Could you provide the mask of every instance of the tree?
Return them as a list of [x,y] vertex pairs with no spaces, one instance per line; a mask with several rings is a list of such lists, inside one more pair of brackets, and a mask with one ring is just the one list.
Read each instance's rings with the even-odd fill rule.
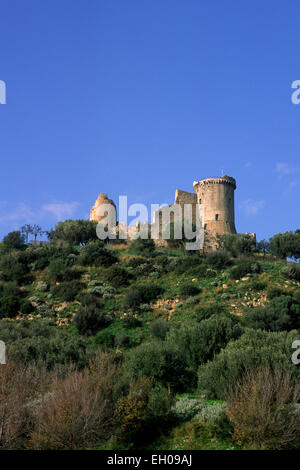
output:
[[36,240],[38,235],[42,235],[43,231],[41,227],[39,225],[35,224],[31,227],[31,232],[34,236],[34,241],[36,244]]
[[59,222],[56,224],[54,232],[51,231],[51,236],[55,240],[62,240],[70,244],[75,245],[84,245],[88,242],[92,240],[97,240],[97,236],[96,231],[97,222],[79,219],[75,220],[69,219],[63,222]]
[[264,239],[257,243],[257,249],[259,252],[263,252],[263,258],[265,258],[265,256],[266,252],[270,250],[270,243],[266,240]]
[[4,246],[9,250],[14,249],[22,249],[24,246],[24,235],[22,235],[20,231],[14,231],[10,232],[4,237],[2,241]]
[[284,259],[288,257],[298,259],[300,258],[300,234],[298,231],[294,232],[290,231],[288,232],[275,234],[270,240],[270,250],[277,256]]
[[25,235],[26,245],[28,242],[28,237],[31,232],[32,234],[32,229],[31,225],[27,224],[25,224],[25,225],[21,227],[20,232],[21,230],[21,233]]
[[232,256],[237,257],[240,255],[248,255],[252,253],[256,250],[256,239],[252,236],[248,234],[243,234],[240,233],[236,234],[217,235],[218,246],[220,250],[226,251],[232,255]]

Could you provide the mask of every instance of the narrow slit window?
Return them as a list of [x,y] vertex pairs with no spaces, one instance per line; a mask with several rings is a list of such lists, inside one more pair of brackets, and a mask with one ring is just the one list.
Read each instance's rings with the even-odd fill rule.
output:
[[216,221],[219,220],[219,214],[217,214],[216,213],[215,218]]

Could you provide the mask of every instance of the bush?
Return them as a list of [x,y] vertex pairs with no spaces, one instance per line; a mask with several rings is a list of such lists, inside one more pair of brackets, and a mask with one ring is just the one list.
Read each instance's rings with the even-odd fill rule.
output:
[[151,256],[155,250],[155,244],[152,238],[147,239],[137,238],[131,242],[129,250],[132,253],[145,256]]
[[17,252],[10,252],[5,255],[1,256],[0,261],[0,267],[1,277],[4,281],[11,282],[16,282],[19,284],[26,281],[26,277],[29,271],[29,269],[27,265],[20,262],[20,258]]
[[201,400],[191,399],[186,396],[178,398],[175,404],[172,408],[172,412],[176,420],[180,422],[190,421],[204,406],[204,402]]
[[131,342],[131,338],[126,333],[122,332],[115,334],[115,346],[118,347],[125,347],[130,346]]
[[14,231],[10,232],[3,238],[2,243],[6,250],[12,250],[14,249],[19,250],[25,248],[24,243],[25,239],[23,235],[22,235],[20,231]]
[[217,315],[228,314],[228,308],[225,303],[217,302],[210,302],[205,304],[201,305],[197,308],[195,319],[199,321],[210,318],[211,316],[215,314]]
[[29,314],[33,312],[34,310],[34,308],[31,302],[27,300],[23,300],[20,306],[20,310],[22,314]]
[[294,263],[289,263],[289,264],[283,267],[281,271],[282,275],[289,279],[294,280],[300,281],[300,267],[298,264]]
[[22,297],[22,293],[15,283],[10,282],[0,288],[0,318],[4,318],[7,317],[11,318],[16,317],[20,308]]
[[111,321],[111,318],[101,312],[101,309],[96,305],[82,305],[76,313],[74,321],[77,328],[81,334],[92,335],[98,331],[108,326]]
[[136,309],[142,304],[147,304],[156,298],[163,293],[163,288],[159,286],[152,284],[144,284],[146,285],[141,285],[137,287],[134,287],[128,290],[125,296],[124,304],[125,308]]
[[98,332],[95,336],[95,344],[98,345],[102,346],[105,348],[113,348],[115,344],[115,336],[112,332],[105,329]]
[[72,245],[76,245],[85,244],[92,240],[97,240],[97,236],[96,231],[97,222],[93,221],[79,219],[75,220],[69,219],[63,222],[58,222],[55,227],[55,230],[51,232],[51,238],[55,240],[63,241]]
[[230,420],[234,426],[234,438],[238,444],[249,449],[280,449],[290,447],[300,436],[300,421],[295,411],[295,404],[300,400],[300,386],[296,385],[290,373],[280,370],[273,370],[269,367],[259,369],[253,369],[247,370],[241,378],[235,385],[229,396],[229,406],[227,412]]
[[225,413],[226,408],[226,404],[224,403],[225,402],[221,403],[216,402],[212,404],[204,403],[203,405],[198,412],[194,415],[193,420],[198,422],[207,423],[216,423],[226,416]]
[[70,370],[65,378],[61,379],[56,377],[52,381],[49,392],[43,395],[39,402],[30,407],[32,419],[34,424],[34,429],[29,438],[29,448],[37,450],[63,450],[67,449],[71,450],[104,444],[112,435],[115,429],[113,396],[114,386],[118,379],[119,369],[110,355],[103,353],[95,359],[90,368],[80,372],[78,371]]
[[181,286],[179,291],[181,296],[185,297],[196,296],[198,293],[199,295],[200,290],[198,287],[192,284],[186,284]]
[[173,271],[177,274],[183,274],[188,273],[192,275],[197,275],[201,276],[206,274],[206,267],[202,262],[202,258],[201,260],[200,256],[193,255],[189,256],[185,256],[175,260],[171,263],[171,267]]
[[256,239],[250,235],[246,234],[227,234],[218,237],[219,247],[222,250],[228,253],[233,257],[237,257],[241,255],[248,255],[252,253],[256,250]]
[[213,268],[214,269],[224,269],[231,264],[231,259],[229,255],[224,251],[216,251],[208,254],[207,254],[205,259],[207,264]]
[[30,421],[28,418],[28,405],[43,389],[43,370],[39,371],[36,367],[28,367],[28,364],[16,364],[10,360],[6,365],[0,367],[0,427],[1,431],[0,440],[0,449],[20,449],[25,436],[30,429]]
[[83,287],[81,282],[76,280],[68,282],[64,282],[56,286],[52,287],[51,291],[54,297],[59,297],[61,300],[69,302],[74,300],[78,293]]
[[247,274],[256,273],[260,273],[261,271],[261,265],[257,262],[255,260],[247,259],[242,259],[237,262],[237,263],[231,270],[231,278],[234,279],[239,279],[247,275]]
[[115,288],[128,285],[130,280],[132,276],[124,269],[118,266],[114,266],[107,268],[107,269],[105,273],[105,280],[109,283]]
[[103,242],[98,239],[97,241],[89,242],[86,246],[82,248],[78,261],[78,262],[84,266],[99,266],[108,267],[117,262],[117,259],[113,252],[108,250],[103,247]]
[[150,331],[152,335],[156,338],[163,340],[164,340],[170,328],[168,322],[158,319],[151,323],[150,327]]
[[256,291],[261,291],[266,289],[267,287],[267,283],[265,281],[261,280],[257,280],[253,279],[251,283],[251,288]]
[[132,315],[129,315],[124,318],[122,322],[125,329],[134,329],[141,326],[141,321]]
[[244,316],[245,325],[251,328],[272,331],[278,331],[296,329],[300,328],[300,302],[287,295],[281,295],[281,296],[272,298],[270,302],[264,307],[257,307],[248,310]]
[[44,366],[50,369],[60,364],[74,363],[80,367],[86,365],[88,356],[87,351],[87,344],[84,338],[77,335],[71,335],[57,327],[55,323],[45,319],[36,319],[32,321],[23,320],[14,324],[6,320],[0,320],[0,338],[7,344],[7,354],[9,361],[27,364],[34,363],[38,366]]
[[67,264],[65,259],[61,258],[56,258],[58,259],[53,259],[50,263],[48,267],[48,277],[55,282],[63,281],[64,277],[65,271],[67,268]]
[[290,231],[291,232],[279,233],[270,238],[270,250],[277,256],[281,258],[287,258],[287,257],[299,259],[300,257],[300,232],[298,231],[294,232]]
[[167,389],[158,385],[154,385],[150,378],[140,377],[138,380],[131,382],[127,394],[121,397],[118,402],[116,413],[122,435],[127,440],[139,440],[145,443],[145,435],[153,436],[158,427],[160,428],[170,420],[171,416],[172,397],[168,393]]
[[235,383],[241,378],[245,369],[263,367],[268,365],[274,369],[278,368],[287,372],[291,371],[296,378],[299,373],[298,369],[294,366],[291,360],[292,344],[298,337],[298,331],[286,332],[269,332],[257,330],[249,330],[236,340],[231,342],[214,357],[212,361],[200,366],[198,378],[199,389],[208,394],[211,398],[225,399],[229,390],[233,388]]
[[224,348],[230,340],[235,340],[240,337],[243,331],[237,320],[229,316],[221,315],[212,315],[209,319],[199,322],[191,321],[181,324],[180,328],[176,328],[171,329],[166,338],[166,343],[176,344],[189,367],[196,374],[198,366],[210,360]]
[[125,360],[124,367],[126,377],[130,380],[138,380],[143,376],[152,377],[163,385],[169,387],[173,390],[179,392],[187,389],[191,389],[195,383],[193,374],[189,370],[186,361],[181,349],[175,344],[170,342],[168,343],[160,341],[153,341],[147,344],[142,344],[130,351],[128,356]]

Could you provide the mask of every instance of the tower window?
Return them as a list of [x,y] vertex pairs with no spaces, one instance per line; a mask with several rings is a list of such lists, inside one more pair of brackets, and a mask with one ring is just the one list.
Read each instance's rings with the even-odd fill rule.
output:
[[199,203],[202,204],[202,199],[200,197]]
[[219,220],[219,214],[217,214],[216,213],[215,218],[216,221]]

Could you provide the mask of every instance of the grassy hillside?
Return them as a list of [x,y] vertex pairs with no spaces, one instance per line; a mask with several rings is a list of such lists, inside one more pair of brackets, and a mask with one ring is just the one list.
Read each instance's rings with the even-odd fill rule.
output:
[[[293,448],[299,444],[300,417],[297,406],[299,399],[299,369],[291,360],[293,340],[300,339],[300,297],[298,265],[252,248],[247,252],[235,254],[224,251],[205,256],[187,253],[181,248],[156,249],[150,242],[139,242],[128,245],[115,242],[104,245],[99,241],[91,241],[86,244],[59,247],[54,243],[44,246],[1,247],[0,264],[0,339],[6,342],[8,363],[0,369],[2,392],[9,400],[4,403],[1,395],[0,407],[7,407],[8,416],[0,443],[3,448],[87,448],[218,449],[261,448]],[[82,427],[92,407],[95,420],[90,419],[83,433]],[[20,410],[17,420],[12,413],[12,408]],[[276,402],[284,411],[284,416],[277,411]],[[12,374],[18,382],[18,388],[12,381]],[[264,408],[259,406],[265,396]]]

